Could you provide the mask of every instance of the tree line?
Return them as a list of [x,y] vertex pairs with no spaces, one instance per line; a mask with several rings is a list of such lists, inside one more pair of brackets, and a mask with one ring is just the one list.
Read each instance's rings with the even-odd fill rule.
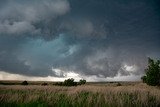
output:
[[[82,79],[79,80],[79,82],[75,82],[73,78],[69,78],[69,79],[64,80],[64,82],[57,82],[52,85],[61,86],[71,86],[84,85],[86,82],[86,80]],[[28,82],[26,81],[24,81],[20,84],[23,85],[28,85]],[[45,82],[40,85],[44,86],[49,85]]]

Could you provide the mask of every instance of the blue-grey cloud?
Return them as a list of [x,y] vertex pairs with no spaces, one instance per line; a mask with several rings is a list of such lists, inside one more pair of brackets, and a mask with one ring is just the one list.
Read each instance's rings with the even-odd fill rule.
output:
[[140,75],[144,73],[144,69],[147,63],[147,57],[160,58],[159,54],[160,38],[160,9],[158,5],[158,0],[133,0],[129,1],[123,0],[119,1],[119,0],[68,0],[35,0],[31,1],[17,0],[14,1],[10,0],[5,1],[1,0],[0,5],[0,69],[7,72],[28,75],[41,76],[56,75],[52,68],[59,69],[66,71],[72,71],[84,75],[96,75],[100,77],[113,77],[119,73],[123,75],[127,75],[131,74]]

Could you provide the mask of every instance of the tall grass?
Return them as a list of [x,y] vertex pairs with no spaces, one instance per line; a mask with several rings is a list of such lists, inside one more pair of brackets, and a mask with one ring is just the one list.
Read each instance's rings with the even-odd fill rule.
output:
[[146,106],[152,107],[156,107],[160,106],[160,91],[157,87],[153,87],[145,85],[145,84],[140,83],[134,86],[98,86],[88,85],[73,87],[50,86],[38,86],[34,85],[24,86],[17,85],[13,86],[5,86],[1,85],[0,88],[0,107],[7,106],[21,106],[21,107],[25,106],[29,106],[48,107],[48,106],[55,107],[148,107]]

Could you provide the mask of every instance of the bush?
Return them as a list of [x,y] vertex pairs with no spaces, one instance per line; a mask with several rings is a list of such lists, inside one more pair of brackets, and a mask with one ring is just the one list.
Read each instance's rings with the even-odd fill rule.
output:
[[44,82],[45,83],[40,84],[43,86],[49,85],[48,84]]
[[57,82],[54,84],[52,85],[63,86],[63,82]]
[[148,66],[146,70],[145,68],[146,75],[140,78],[144,81],[142,82],[149,84],[147,85],[155,86],[160,85],[160,60],[154,61],[153,59],[149,58],[148,59]]
[[28,82],[26,81],[24,81],[20,84],[23,85],[28,85]]
[[117,85],[118,86],[122,86],[122,84],[118,82]]

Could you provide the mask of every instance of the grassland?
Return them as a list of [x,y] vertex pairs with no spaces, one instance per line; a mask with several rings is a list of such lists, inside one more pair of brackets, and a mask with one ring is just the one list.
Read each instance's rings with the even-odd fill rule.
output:
[[30,106],[37,107],[49,107],[47,106],[56,107],[160,107],[160,88],[158,87],[146,86],[148,85],[139,82],[137,83],[133,83],[127,82],[129,83],[122,83],[121,82],[122,86],[117,86],[117,83],[89,83],[85,85],[73,87],[69,87],[55,86],[50,83],[50,84],[46,86],[36,85],[34,84],[25,86],[19,85],[0,85],[0,107],[11,107],[9,106],[15,107],[13,106],[26,107]]

